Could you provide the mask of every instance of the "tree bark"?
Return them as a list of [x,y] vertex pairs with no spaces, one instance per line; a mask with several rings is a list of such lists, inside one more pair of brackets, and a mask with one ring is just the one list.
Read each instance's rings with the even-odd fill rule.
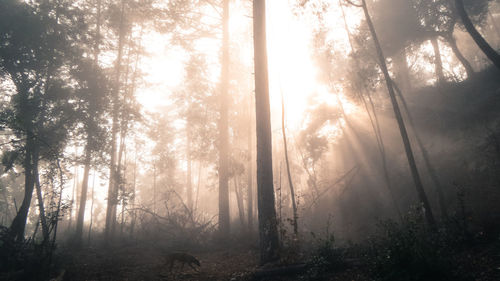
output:
[[471,36],[477,45],[498,69],[500,69],[500,56],[488,43],[474,26],[467,13],[464,6],[463,0],[455,0],[455,5],[459,15],[467,31]]
[[253,26],[254,48],[255,91],[256,124],[257,146],[257,179],[258,201],[259,234],[260,240],[260,261],[262,265],[279,259],[279,240],[278,236],[273,183],[272,148],[272,136],[271,127],[268,76],[266,32],[266,23],[265,0],[253,0]]
[[282,94],[281,99],[282,97],[281,103],[282,101],[282,132],[284,148],[285,160],[288,180],[292,205],[293,215],[293,228],[294,234],[297,238],[298,234],[298,216],[296,203],[295,198],[295,194],[290,168],[288,156],[287,143],[286,131],[285,126],[285,110],[283,96]]
[[436,229],[436,223],[427,196],[423,187],[409,139],[407,132],[397,100],[385,60],[385,57],[382,50],[366,4],[366,0],[362,0],[362,6],[364,13],[378,56],[380,66],[385,78],[386,84],[393,108],[403,142],[407,158],[413,178],[414,183],[421,203],[423,205],[426,218],[429,225],[432,229]]
[[430,41],[432,45],[434,53],[434,57],[435,73],[438,84],[443,84],[446,80],[444,76],[443,70],[443,66],[441,56],[438,39],[437,37],[431,37]]
[[219,169],[218,173],[219,179],[219,216],[218,220],[219,224],[219,233],[221,238],[229,237],[230,229],[229,196],[228,183],[228,172],[229,150],[228,113],[228,106],[229,66],[229,31],[228,27],[229,21],[229,0],[223,0],[223,29],[221,69],[221,85],[220,108],[219,139]]

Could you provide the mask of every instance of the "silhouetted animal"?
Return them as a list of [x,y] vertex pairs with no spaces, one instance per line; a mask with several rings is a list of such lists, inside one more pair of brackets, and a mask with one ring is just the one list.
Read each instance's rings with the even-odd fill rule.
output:
[[201,266],[201,265],[198,259],[191,255],[186,253],[170,253],[165,256],[165,257],[166,264],[171,272],[176,262],[181,264],[181,266],[180,270],[182,270],[185,264],[186,264],[196,271],[198,271],[196,267],[193,266],[195,265],[199,267]]

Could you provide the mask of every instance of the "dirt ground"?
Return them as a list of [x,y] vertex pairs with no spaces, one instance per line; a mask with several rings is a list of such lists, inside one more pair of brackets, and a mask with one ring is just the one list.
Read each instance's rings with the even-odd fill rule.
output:
[[[248,249],[242,248],[214,249],[197,252],[188,252],[200,260],[201,266],[196,271],[186,265],[182,270],[178,264],[170,271],[164,257],[169,253],[158,248],[152,247],[137,247],[130,246],[115,248],[111,250],[100,248],[87,248],[77,252],[72,251],[62,255],[60,272],[64,271],[64,277],[57,280],[84,281],[98,280],[109,281],[189,280],[196,281],[234,281],[238,280],[247,281],[253,280],[270,281],[315,280],[338,281],[367,281],[374,280],[370,275],[370,270],[365,266],[361,265],[349,264],[341,270],[331,271],[315,268],[306,268],[302,271],[282,274],[273,275],[256,278],[254,273],[263,270],[258,264],[258,251],[253,248]],[[470,280],[493,281],[500,280],[500,253],[496,247],[488,245],[468,249],[455,257],[456,267],[451,269],[464,278],[460,280]]]
[[[130,247],[105,251],[101,249],[86,249],[76,253],[74,252],[63,261],[65,273],[63,280],[86,281],[94,280],[105,281],[120,281],[179,280],[216,281],[256,280],[252,274],[259,269],[258,262],[258,252],[254,250],[223,250],[195,253],[191,253],[201,262],[201,267],[196,271],[186,265],[182,270],[178,264],[170,271],[164,260],[165,253],[159,250]],[[362,271],[351,268],[328,276],[325,275],[323,280],[371,280],[362,274]],[[294,274],[290,275],[282,275],[259,278],[257,280],[299,280],[301,275]]]

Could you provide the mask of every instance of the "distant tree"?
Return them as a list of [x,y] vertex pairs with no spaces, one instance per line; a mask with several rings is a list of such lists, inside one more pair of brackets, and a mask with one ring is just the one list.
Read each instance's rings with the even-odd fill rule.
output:
[[[103,149],[100,144],[105,141],[106,133],[106,128],[102,128],[106,123],[105,116],[109,102],[106,76],[102,76],[99,80],[95,79],[93,84],[88,84],[80,97],[79,109],[79,118],[81,123],[83,123],[83,131],[79,133],[85,137],[85,144],[83,160],[84,170],[81,188],[80,201],[78,212],[75,236],[77,245],[82,242],[83,226],[85,213],[89,181],[89,175],[92,162]],[[86,69],[90,73],[93,71],[100,72],[99,64],[101,17],[101,11],[102,7],[101,0],[98,0],[96,4],[95,27],[93,34],[93,42],[89,42],[89,49],[93,54],[93,64],[91,69]]]
[[292,177],[290,169],[290,165],[289,161],[288,152],[286,132],[285,121],[285,112],[284,99],[282,94],[282,101],[281,99],[282,107],[282,132],[284,149],[285,159],[287,174],[288,181],[290,189],[290,194],[292,203],[293,217],[292,221],[294,234],[296,236],[298,236],[298,215],[294,189]]
[[219,168],[218,172],[219,178],[219,232],[222,237],[228,237],[230,230],[229,195],[229,179],[228,175],[229,171],[229,136],[228,113],[228,107],[229,97],[228,95],[229,79],[229,0],[223,0],[222,30],[222,47],[221,70],[221,79],[220,110],[219,133],[219,140],[218,144],[219,148]]
[[260,242],[260,262],[263,264],[277,260],[279,257],[279,240],[278,236],[273,182],[272,159],[272,135],[271,128],[269,95],[266,34],[266,20],[265,0],[253,0],[253,9],[254,51],[255,83],[256,130],[257,136],[257,176],[258,210]]

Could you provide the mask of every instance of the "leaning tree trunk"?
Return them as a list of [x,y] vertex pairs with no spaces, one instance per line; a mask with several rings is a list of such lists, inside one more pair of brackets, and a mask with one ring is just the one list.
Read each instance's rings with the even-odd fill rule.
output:
[[259,232],[260,240],[260,262],[263,264],[277,260],[279,257],[279,240],[278,236],[273,183],[272,148],[272,134],[271,127],[268,76],[266,33],[266,25],[265,0],[253,0],[253,26],[254,48],[255,95],[256,121],[257,149],[257,181],[258,203]]
[[469,17],[465,9],[464,5],[463,0],[455,0],[455,5],[458,13],[467,31],[471,36],[475,42],[478,46],[483,52],[492,62],[500,70],[500,56],[488,43],[482,36],[474,26]]
[[218,220],[219,224],[219,233],[221,238],[228,237],[230,230],[229,196],[228,183],[228,172],[229,150],[228,114],[228,106],[229,66],[229,31],[228,27],[229,21],[229,0],[224,0],[223,5],[223,33],[221,69],[221,88],[220,103],[219,144],[219,216]]
[[431,179],[435,185],[436,191],[438,195],[438,200],[442,218],[447,221],[448,215],[444,193],[442,185],[437,175],[437,172],[432,163],[429,154],[422,141],[413,120],[413,118],[405,99],[400,89],[394,84],[396,91],[401,100],[403,107],[407,114],[408,120],[412,129],[413,129],[414,135],[418,145],[421,151],[423,160],[428,171]]
[[366,0],[362,0],[362,6],[367,23],[375,45],[380,66],[385,78],[386,84],[393,108],[397,122],[399,127],[403,142],[407,158],[413,178],[415,186],[421,202],[424,208],[424,212],[428,223],[431,228],[435,229],[436,225],[435,219],[426,194],[422,184],[421,180],[415,160],[408,135],[396,97],[386,63],[384,54],[381,47],[373,24],[370,17],[366,3]]

